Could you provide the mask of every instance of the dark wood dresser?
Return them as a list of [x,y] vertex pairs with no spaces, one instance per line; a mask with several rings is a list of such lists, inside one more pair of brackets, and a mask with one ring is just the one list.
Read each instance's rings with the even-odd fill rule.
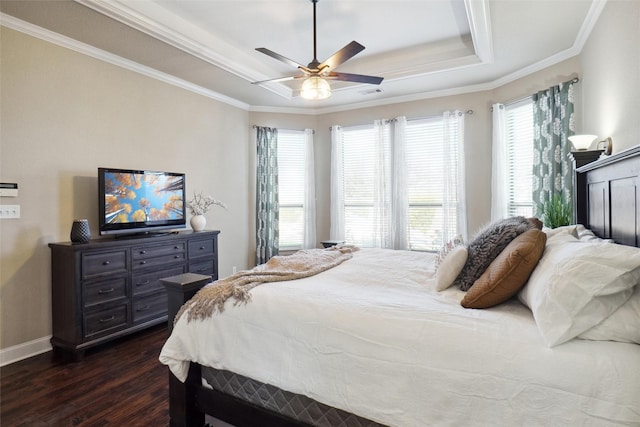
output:
[[185,231],[159,236],[126,239],[97,239],[84,244],[66,242],[48,244],[51,249],[52,293],[52,345],[57,352],[62,352],[76,360],[82,358],[85,349],[133,332],[167,321],[167,294],[159,279],[189,272],[212,276],[214,280],[218,278],[218,255],[217,240],[219,231],[205,231],[199,232]]

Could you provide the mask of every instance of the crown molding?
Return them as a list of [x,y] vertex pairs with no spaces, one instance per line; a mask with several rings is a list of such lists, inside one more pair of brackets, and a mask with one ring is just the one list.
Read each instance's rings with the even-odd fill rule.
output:
[[[297,108],[250,105],[202,87],[93,47],[2,13],[0,13],[0,24],[7,27],[33,36],[144,75],[182,88],[207,97],[244,110],[255,112],[312,115],[318,115],[422,100],[492,90],[522,78],[580,54],[603,9],[606,4],[607,0],[594,0],[572,47],[543,60],[487,83],[466,86],[454,88],[424,92],[408,95],[324,108]],[[490,35],[490,27],[483,33]],[[488,24],[488,12],[484,18]],[[464,0],[473,4],[474,0]],[[286,98],[292,97],[289,92]],[[476,24],[483,20],[475,20]],[[75,0],[81,2],[88,0]],[[475,11],[472,15],[477,16]],[[483,55],[487,53],[478,53]]]
[[587,40],[598,20],[608,0],[593,0],[583,23],[579,31],[573,46],[579,52],[581,52]]
[[168,74],[121,57],[73,39],[2,13],[0,13],[0,25],[74,51],[88,56],[137,73],[169,84],[224,103],[245,110],[249,109],[250,105],[227,96]]
[[[235,48],[225,41],[182,19],[149,2],[126,3],[119,0],[74,0],[74,1],[178,49],[234,75],[250,82],[260,81],[268,79],[267,75],[256,70],[265,69],[261,64],[251,63],[251,58],[247,55],[240,55]],[[281,84],[262,86],[267,90],[287,99],[292,99],[292,91],[288,86]],[[233,58],[241,56],[250,65],[246,66]],[[163,22],[172,22],[180,31],[174,30]],[[216,46],[215,50],[209,46]]]
[[[256,63],[250,55],[241,53],[226,41],[194,25],[151,2],[126,2],[122,0],[73,0],[76,2],[183,51],[249,82],[268,80],[276,72],[264,73],[265,67],[263,63]],[[465,0],[465,9],[470,27],[476,62],[493,62],[493,55],[488,0]],[[425,62],[407,68],[377,73],[384,74],[386,81],[408,78],[414,75],[424,75],[443,70],[443,63],[451,63],[455,68],[466,65],[468,61],[468,54],[435,63]],[[294,98],[294,90],[282,82],[276,82],[259,85],[263,88],[288,100]]]
[[488,1],[484,0],[465,0],[465,8],[469,22],[470,30],[475,52],[482,63],[492,63],[494,59],[492,33],[491,28],[490,11]]

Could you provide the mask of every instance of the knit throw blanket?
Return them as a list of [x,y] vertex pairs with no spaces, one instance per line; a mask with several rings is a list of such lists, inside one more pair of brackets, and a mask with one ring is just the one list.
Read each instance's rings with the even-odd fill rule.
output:
[[184,312],[188,310],[187,321],[202,320],[211,316],[217,311],[222,313],[226,301],[231,298],[235,299],[235,305],[249,302],[251,298],[249,291],[259,285],[270,282],[294,280],[309,277],[334,267],[351,258],[358,248],[354,246],[342,245],[323,249],[315,249],[301,250],[291,255],[285,256],[274,256],[269,261],[250,270],[238,272],[226,278],[218,280],[204,287],[191,299],[181,307],[173,322],[177,322]]

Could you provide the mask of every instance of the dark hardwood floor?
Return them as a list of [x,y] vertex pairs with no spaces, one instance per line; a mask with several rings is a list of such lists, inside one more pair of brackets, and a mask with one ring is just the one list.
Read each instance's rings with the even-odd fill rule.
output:
[[104,345],[86,351],[83,361],[66,363],[50,352],[0,368],[0,426],[8,426],[165,426],[169,425],[168,404],[168,369],[158,361],[159,353],[168,333],[166,325],[160,325]]

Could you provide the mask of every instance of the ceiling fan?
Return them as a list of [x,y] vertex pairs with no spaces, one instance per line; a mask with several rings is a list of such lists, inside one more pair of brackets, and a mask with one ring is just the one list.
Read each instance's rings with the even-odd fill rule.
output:
[[256,48],[256,50],[278,60],[293,66],[301,70],[303,74],[295,75],[255,82],[253,84],[261,84],[271,82],[277,82],[298,79],[304,79],[300,94],[305,99],[323,99],[331,96],[331,88],[327,80],[335,80],[373,84],[379,85],[384,79],[381,77],[338,72],[332,71],[337,67],[366,48],[354,40],[328,58],[324,62],[320,63],[317,58],[316,15],[316,4],[319,0],[310,0],[313,4],[313,60],[306,66],[298,63],[266,48]]

